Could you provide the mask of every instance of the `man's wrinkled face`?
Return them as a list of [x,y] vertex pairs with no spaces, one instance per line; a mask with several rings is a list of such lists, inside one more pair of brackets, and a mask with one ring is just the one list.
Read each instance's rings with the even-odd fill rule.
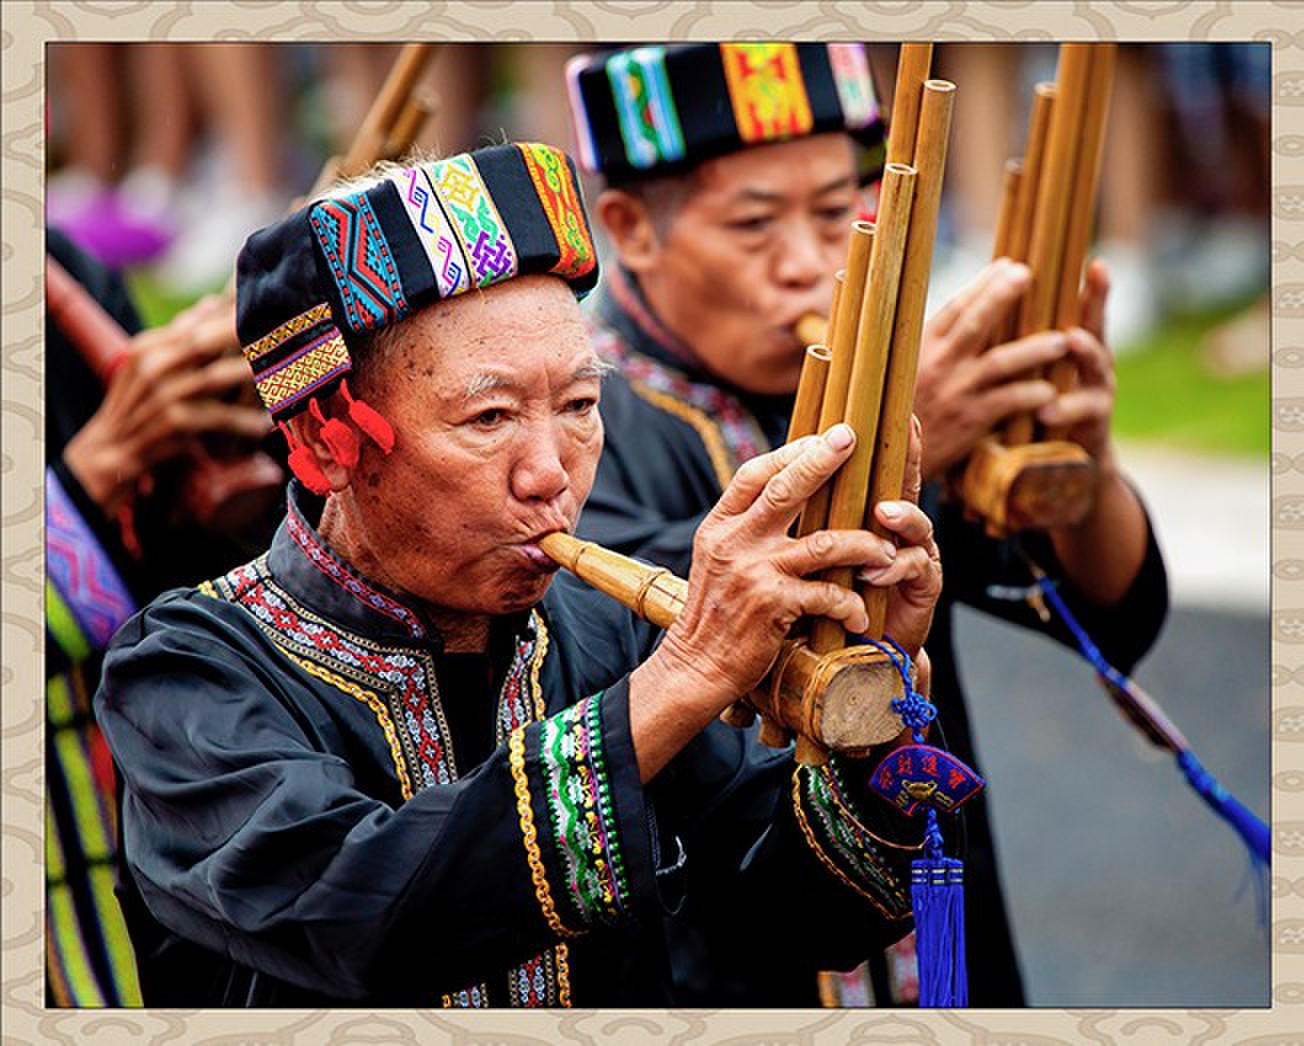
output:
[[359,376],[359,389],[392,423],[398,438],[390,456],[366,455],[352,478],[353,524],[370,559],[373,576],[438,607],[469,613],[499,614],[523,610],[541,599],[556,569],[533,541],[552,530],[571,530],[591,486],[603,440],[597,406],[602,368],[589,343],[578,305],[562,279],[529,275],[422,310],[395,328],[383,351]]
[[834,273],[845,264],[849,229],[860,204],[852,143],[845,134],[831,133],[741,151],[705,162],[695,173],[695,182],[660,241],[660,257],[639,279],[658,315],[716,376],[749,392],[769,394],[790,393],[796,389],[804,350],[793,329],[799,319],[812,310],[827,317],[832,298]]

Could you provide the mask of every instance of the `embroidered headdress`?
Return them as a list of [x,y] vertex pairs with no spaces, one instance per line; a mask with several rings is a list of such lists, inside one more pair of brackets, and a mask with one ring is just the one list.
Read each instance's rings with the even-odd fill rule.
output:
[[349,419],[387,453],[393,444],[393,430],[377,412],[350,395],[346,378],[360,340],[436,301],[527,274],[556,274],[582,298],[598,281],[598,266],[589,223],[572,161],[562,150],[536,143],[518,143],[487,148],[396,170],[366,189],[319,200],[248,238],[237,262],[237,329],[260,396],[290,442],[292,469],[309,488],[324,493],[326,480],[305,448],[296,446],[284,421],[307,409],[323,423],[323,440],[338,461],[356,464],[359,443],[352,429],[340,419],[324,417],[321,403],[338,388],[349,405]]
[[614,179],[681,171],[709,158],[749,147],[832,131],[845,131],[867,148],[882,145],[884,130],[864,48],[860,43],[701,43],[646,46],[572,59],[567,68],[568,94],[579,147],[580,164],[587,170]]

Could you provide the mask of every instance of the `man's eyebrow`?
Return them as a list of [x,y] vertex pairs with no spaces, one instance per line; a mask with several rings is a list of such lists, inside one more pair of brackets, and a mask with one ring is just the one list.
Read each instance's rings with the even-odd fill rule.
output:
[[465,399],[473,399],[491,392],[505,389],[510,390],[519,388],[519,384],[505,375],[489,373],[483,373],[473,376],[467,383],[464,394]]
[[[491,373],[482,373],[471,377],[464,390],[464,397],[469,400],[498,390],[520,391],[521,385],[508,376]],[[615,365],[595,357],[580,366],[572,373],[570,380],[571,384],[589,380],[599,380],[615,370]]]
[[615,365],[599,358],[595,358],[577,368],[572,377],[572,383],[590,380],[600,380],[616,370]]
[[[741,190],[736,198],[741,201],[770,203],[781,202],[785,199],[785,195],[778,191],[762,189],[752,187]],[[837,190],[855,187],[856,179],[854,175],[842,175],[826,183],[815,190],[813,196],[821,196]]]

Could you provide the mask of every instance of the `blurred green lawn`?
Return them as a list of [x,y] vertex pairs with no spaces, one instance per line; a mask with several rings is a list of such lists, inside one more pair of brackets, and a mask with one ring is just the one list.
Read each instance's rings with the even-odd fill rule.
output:
[[[1202,345],[1208,332],[1238,315],[1245,305],[1173,317],[1116,359],[1117,386],[1115,434],[1124,441],[1165,445],[1172,448],[1206,453],[1267,457],[1270,452],[1270,414],[1269,345],[1263,345],[1262,367],[1242,376],[1227,378],[1212,374],[1203,361]],[[170,295],[145,272],[134,272],[127,278],[145,326],[163,324],[191,301]]]
[[1270,346],[1265,342],[1261,352],[1262,366],[1242,375],[1223,377],[1213,374],[1205,364],[1202,345],[1208,332],[1239,315],[1244,306],[1172,318],[1116,359],[1117,388],[1114,427],[1119,439],[1216,454],[1257,456],[1266,460],[1270,453]]

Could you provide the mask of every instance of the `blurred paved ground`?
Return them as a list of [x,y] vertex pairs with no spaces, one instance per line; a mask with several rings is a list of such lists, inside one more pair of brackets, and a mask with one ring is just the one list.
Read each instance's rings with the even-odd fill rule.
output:
[[[1235,1008],[1268,1005],[1270,977],[1268,932],[1258,927],[1242,844],[1190,790],[1170,757],[1148,746],[1116,712],[1082,660],[1049,642],[963,609],[956,625],[962,672],[992,797],[997,839],[1031,1004],[1060,1007],[1142,1006]],[[1251,465],[1124,448],[1123,463],[1145,492],[1168,561],[1173,608],[1161,638],[1135,675],[1192,742],[1194,752],[1225,786],[1263,817],[1269,813],[1269,472],[1267,462]]]

